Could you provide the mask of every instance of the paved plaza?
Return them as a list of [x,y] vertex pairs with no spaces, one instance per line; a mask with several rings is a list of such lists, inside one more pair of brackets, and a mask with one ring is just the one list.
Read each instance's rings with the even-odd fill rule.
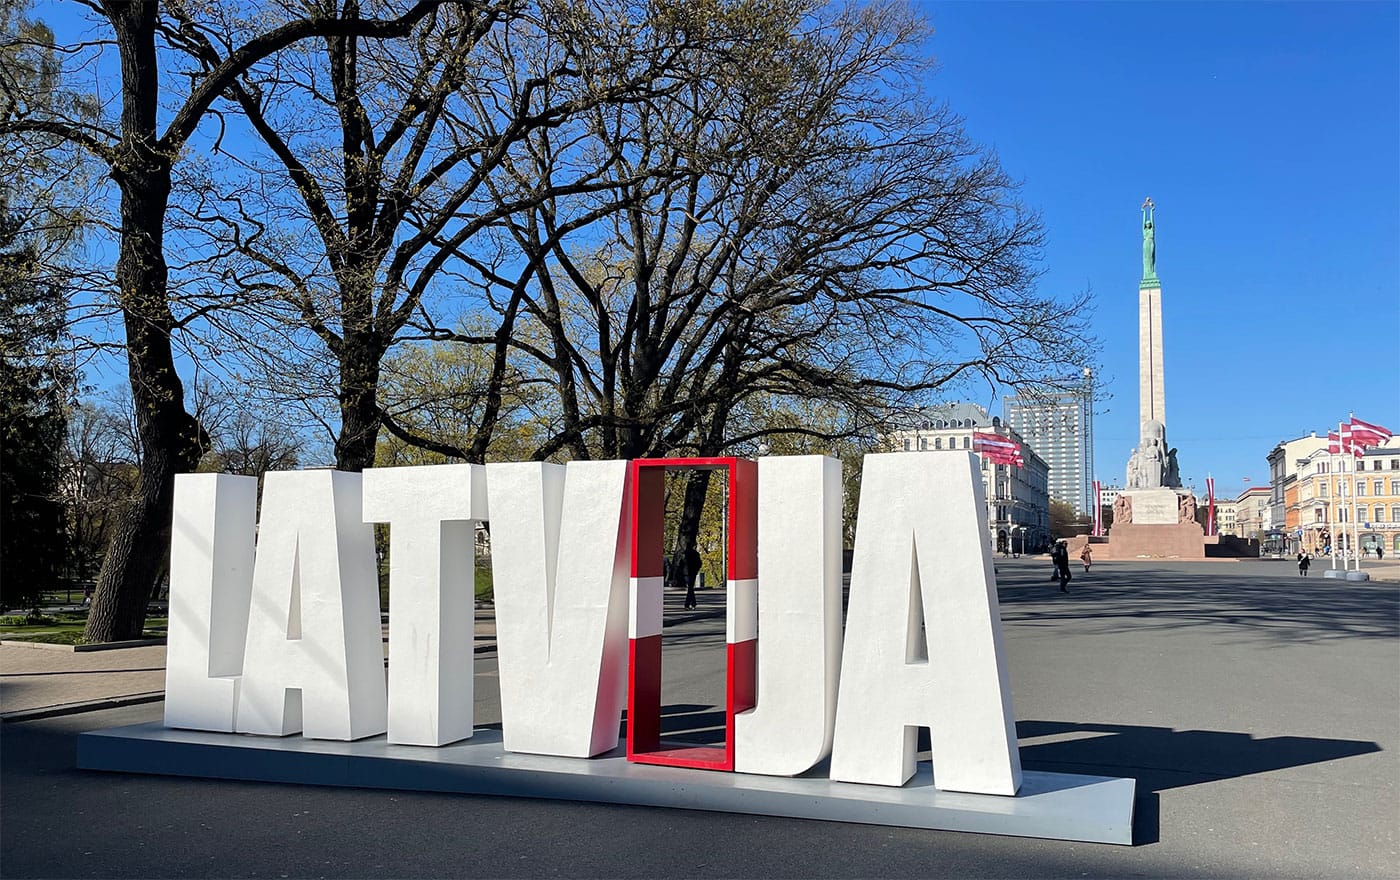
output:
[[[160,719],[159,701],[76,712],[103,699],[150,700],[159,687],[163,648],[137,648],[80,655],[24,647],[0,650],[0,709],[13,719],[0,727],[0,863],[5,877],[498,877],[1135,876],[1394,877],[1400,874],[1400,585],[1300,577],[1288,562],[1100,564],[1086,576],[1077,564],[1068,596],[1057,592],[1044,559],[996,561],[1023,764],[1027,769],[1134,777],[1139,783],[1133,848],[636,807],[105,774],[74,770],[75,735],[84,730]],[[721,593],[706,591],[698,615],[668,601],[664,692],[670,733],[704,740],[723,722],[719,708],[724,640]],[[477,654],[477,722],[498,723],[494,650]],[[43,702],[77,704],[44,718]]]

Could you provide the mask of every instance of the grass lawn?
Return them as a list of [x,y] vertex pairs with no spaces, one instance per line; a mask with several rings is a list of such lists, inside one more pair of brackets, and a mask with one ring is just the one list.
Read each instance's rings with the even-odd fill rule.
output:
[[[24,614],[0,617],[0,638],[17,641],[35,641],[48,643],[73,645],[82,643],[82,636],[86,621],[86,614],[67,612],[45,616],[38,623],[26,623]],[[168,617],[147,617],[142,638],[164,638],[167,634]]]
[[492,571],[489,566],[475,566],[475,599],[480,602],[493,603],[493,584]]

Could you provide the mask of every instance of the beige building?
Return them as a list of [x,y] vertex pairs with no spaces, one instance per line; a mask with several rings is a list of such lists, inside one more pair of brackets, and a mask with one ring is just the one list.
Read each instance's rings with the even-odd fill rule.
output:
[[1302,549],[1303,528],[1298,498],[1300,491],[1299,479],[1302,465],[1320,450],[1325,454],[1328,439],[1313,432],[1309,435],[1278,443],[1267,455],[1270,472],[1270,504],[1272,529],[1266,533],[1264,544],[1273,551],[1292,556]]
[[1357,535],[1362,553],[1371,556],[1400,554],[1400,438],[1392,438],[1386,445],[1368,450],[1361,459],[1349,454],[1329,454],[1324,447],[1297,461],[1296,528],[1290,537],[1299,549],[1317,555],[1327,555],[1334,546],[1340,550],[1350,550]]
[[1236,536],[1240,534],[1237,530],[1237,500],[1216,498],[1216,518],[1217,534],[1222,535]]
[[[1049,467],[1024,441],[1020,435],[977,404],[953,403],[926,409],[914,425],[893,431],[885,437],[888,448],[895,451],[953,451],[974,453],[979,460],[988,504],[987,521],[990,545],[999,552],[1036,552],[1049,544],[1050,532],[1048,481]],[[974,450],[973,431],[993,433],[1020,443],[1024,467],[990,463]]]
[[1247,539],[1259,538],[1267,530],[1272,519],[1270,509],[1270,488],[1260,486],[1244,490],[1233,502],[1233,535]]
[[1400,438],[1392,438],[1386,445],[1367,450],[1365,456],[1356,461],[1355,480],[1356,521],[1359,526],[1359,546],[1363,555],[1400,558]]

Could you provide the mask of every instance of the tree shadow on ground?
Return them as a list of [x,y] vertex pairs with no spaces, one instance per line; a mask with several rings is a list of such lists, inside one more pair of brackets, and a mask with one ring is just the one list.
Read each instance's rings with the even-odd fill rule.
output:
[[1141,564],[1121,563],[1095,566],[1087,575],[1077,571],[1068,594],[1062,594],[1048,579],[1048,568],[1037,566],[998,566],[997,582],[1002,621],[1009,625],[1052,626],[1072,619],[1080,632],[1114,632],[1208,626],[1233,630],[1243,636],[1291,643],[1346,638],[1400,638],[1400,585],[1382,582],[1348,582],[1335,579],[1290,577],[1281,569],[1277,575],[1235,574],[1210,564],[1169,568]]

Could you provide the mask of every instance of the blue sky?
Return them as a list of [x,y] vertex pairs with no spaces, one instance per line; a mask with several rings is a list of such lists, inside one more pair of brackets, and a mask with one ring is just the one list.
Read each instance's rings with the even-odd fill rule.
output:
[[[935,30],[927,49],[939,64],[926,89],[964,116],[970,136],[996,150],[1029,205],[1041,211],[1048,234],[1042,286],[1069,294],[1091,288],[1098,300],[1093,327],[1104,343],[1099,374],[1110,397],[1097,407],[1096,460],[1100,479],[1118,484],[1137,435],[1137,283],[1141,273],[1140,203],[1149,195],[1157,205],[1157,269],[1163,285],[1168,440],[1178,447],[1183,478],[1201,488],[1211,472],[1222,497],[1268,481],[1265,456],[1275,443],[1334,425],[1350,413],[1400,431],[1400,3],[988,2],[921,3]],[[33,10],[68,37],[82,7],[40,1]]]
[[1350,414],[1400,431],[1400,3],[1049,3],[961,2],[923,5],[936,31],[928,46],[940,64],[927,89],[965,117],[969,135],[996,150],[1009,174],[1023,181],[1023,198],[1042,212],[1048,235],[1042,283],[1050,290],[1093,290],[1097,299],[1094,327],[1104,342],[1100,373],[1113,397],[1098,408],[1095,451],[1099,478],[1118,484],[1137,433],[1137,283],[1141,275],[1140,204],[1149,195],[1157,205],[1157,269],[1163,285],[1168,439],[1179,449],[1183,477],[1201,487],[1210,471],[1222,496],[1268,482],[1266,455],[1275,443],[1333,425]]

